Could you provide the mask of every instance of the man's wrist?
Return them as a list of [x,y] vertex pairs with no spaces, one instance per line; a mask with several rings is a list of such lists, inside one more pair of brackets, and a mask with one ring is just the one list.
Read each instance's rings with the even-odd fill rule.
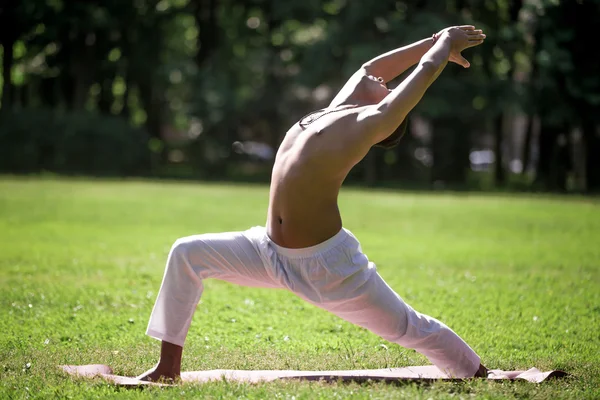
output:
[[451,40],[452,40],[450,35],[446,30],[435,33],[434,33],[429,40],[430,44],[431,42],[431,47],[432,47],[436,44],[441,41],[449,41],[450,46],[452,44]]
[[444,44],[448,45],[451,49],[452,47],[452,38],[448,32],[443,32],[440,34],[438,34],[438,39],[437,37],[436,43],[441,42]]

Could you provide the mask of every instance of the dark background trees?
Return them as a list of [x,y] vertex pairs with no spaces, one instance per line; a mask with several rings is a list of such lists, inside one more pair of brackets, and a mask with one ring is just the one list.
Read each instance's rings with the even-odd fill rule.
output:
[[359,183],[427,188],[512,188],[557,191],[600,191],[600,62],[594,25],[600,15],[599,0],[426,0],[365,2],[300,0],[136,0],[128,1],[6,0],[0,4],[0,39],[2,62],[0,125],[0,171],[12,173],[49,171],[80,174],[179,176],[208,179],[267,179],[273,151],[289,126],[308,111],[325,106],[342,84],[361,63],[382,52],[427,37],[446,26],[469,23],[484,27],[488,37],[486,44],[465,53],[472,66],[467,70],[450,65],[412,114],[409,132],[401,146],[391,151],[373,150],[348,179]]

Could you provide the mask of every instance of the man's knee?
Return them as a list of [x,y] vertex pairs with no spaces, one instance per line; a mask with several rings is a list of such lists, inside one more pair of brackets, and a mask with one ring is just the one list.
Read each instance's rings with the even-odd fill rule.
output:
[[188,256],[190,244],[189,243],[189,238],[185,237],[176,240],[171,247],[170,252],[171,257],[179,258],[186,257]]
[[197,254],[197,252],[201,250],[202,243],[189,237],[183,237],[175,241],[171,248],[167,265],[167,274],[178,278],[174,278],[180,283],[177,284],[183,284],[185,281],[194,283],[197,286],[201,286],[201,279],[200,272],[197,265],[194,262],[193,254]]
[[203,279],[216,277],[227,269],[228,264],[231,257],[231,252],[229,248],[229,244],[217,235],[213,234],[203,234],[184,237],[176,240],[171,249],[170,258],[182,268],[190,273],[192,272]]
[[202,235],[196,235],[184,237],[177,239],[173,244],[171,248],[170,253],[177,256],[189,258],[199,254],[204,253],[208,251],[210,247],[207,243],[211,241],[211,236],[206,234]]

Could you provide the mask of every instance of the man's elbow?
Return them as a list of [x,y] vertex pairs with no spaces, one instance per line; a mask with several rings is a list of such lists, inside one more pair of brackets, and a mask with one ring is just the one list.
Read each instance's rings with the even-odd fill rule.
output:
[[441,66],[440,64],[433,60],[427,59],[425,59],[420,61],[417,68],[418,73],[433,78],[437,73]]
[[361,72],[365,75],[379,76],[379,74],[377,74],[376,69],[372,63],[371,62],[367,62],[363,64],[359,70],[359,72]]

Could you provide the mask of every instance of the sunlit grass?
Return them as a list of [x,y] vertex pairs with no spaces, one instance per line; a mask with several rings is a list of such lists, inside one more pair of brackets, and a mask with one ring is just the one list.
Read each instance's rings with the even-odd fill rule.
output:
[[[264,223],[268,197],[267,187],[193,184],[189,183],[19,179],[5,178],[0,184],[0,397],[143,397],[150,392],[159,397],[304,398],[377,398],[454,397],[521,398],[525,397],[600,398],[600,334],[600,203],[584,198],[396,193],[380,191],[345,190],[340,199],[345,226],[354,232],[386,281],[417,309],[441,319],[462,335],[492,368],[511,369],[530,368],[568,370],[574,377],[541,384],[470,382],[427,385],[339,384],[291,382],[245,385],[223,382],[161,390],[123,391],[100,382],[77,381],[61,374],[55,367],[60,364],[107,363],[119,374],[139,375],[156,361],[159,343],[143,334],[161,280],[166,256],[175,238],[196,233],[241,230]],[[205,294],[195,316],[184,355],[184,369],[329,369],[376,368],[425,364],[426,360],[414,352],[392,344],[305,303],[285,291],[242,288],[216,281],[207,281]]]

